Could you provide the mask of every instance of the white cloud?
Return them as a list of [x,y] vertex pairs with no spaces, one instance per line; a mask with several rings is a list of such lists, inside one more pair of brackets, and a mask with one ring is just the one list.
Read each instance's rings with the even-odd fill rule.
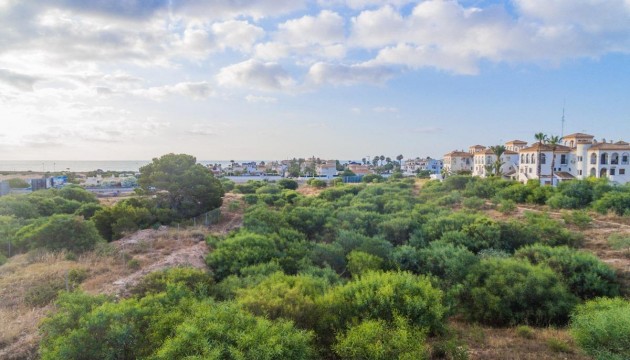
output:
[[257,60],[252,59],[222,68],[217,76],[217,80],[220,85],[230,87],[240,87],[264,90],[283,90],[293,87],[295,83],[294,79],[277,63],[267,62],[261,62]]
[[33,91],[33,87],[35,83],[41,80],[40,78],[33,76],[19,73],[6,69],[0,68],[0,84],[4,83],[12,87],[22,91]]
[[379,84],[385,82],[394,75],[394,71],[386,67],[382,66],[366,65],[363,64],[351,65],[331,64],[319,62],[311,66],[308,72],[307,79],[312,83],[318,85],[324,84],[343,85],[351,85],[361,83],[366,83]]
[[252,103],[273,103],[277,102],[277,98],[273,97],[250,95],[252,94],[245,96],[246,101]]
[[197,100],[205,99],[215,94],[214,90],[208,82],[203,81],[201,82],[184,82],[171,85],[167,85],[158,87],[154,87],[132,91],[133,94],[150,98],[156,100],[160,100],[165,97],[171,95],[180,95],[190,97]]
[[278,30],[273,36],[273,40],[257,45],[255,50],[256,58],[267,60],[277,60],[294,55],[298,56],[298,62],[312,62],[312,59],[341,59],[346,55],[345,38],[345,19],[337,13],[323,9],[317,16],[306,15],[296,19],[291,19],[278,25]]
[[344,18],[333,11],[323,10],[316,16],[311,16],[307,15],[297,19],[292,19],[278,25],[278,33],[276,37],[278,40],[286,42],[290,44],[332,44],[340,42],[344,40]]

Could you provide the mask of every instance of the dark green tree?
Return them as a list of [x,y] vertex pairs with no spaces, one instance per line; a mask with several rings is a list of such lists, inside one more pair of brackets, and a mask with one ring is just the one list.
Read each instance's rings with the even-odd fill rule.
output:
[[179,217],[186,218],[197,216],[220,206],[224,192],[221,182],[213,176],[212,172],[202,165],[196,163],[196,158],[190,155],[170,153],[159,158],[154,158],[152,163],[140,168],[140,174],[139,183],[145,193],[155,195],[160,206],[170,209]]

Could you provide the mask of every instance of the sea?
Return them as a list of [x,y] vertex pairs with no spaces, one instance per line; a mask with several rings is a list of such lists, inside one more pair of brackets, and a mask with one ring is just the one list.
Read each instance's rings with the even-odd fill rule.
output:
[[[107,161],[97,160],[91,161],[53,160],[24,160],[20,161],[10,160],[0,160],[0,171],[25,172],[60,172],[64,171],[75,172],[85,172],[94,171],[99,169],[105,171],[138,172],[141,167],[151,162],[150,160],[143,160]],[[230,164],[230,160],[204,160],[198,162],[204,165],[215,164],[220,164],[224,167]],[[250,160],[238,160],[237,163],[250,162]],[[260,160],[251,160],[252,161],[260,162]]]
[[[80,161],[68,160],[0,160],[0,172],[60,172],[64,171],[75,172],[86,172],[99,170],[108,171],[131,172],[138,172],[141,167],[151,162],[150,160],[116,160],[112,161],[96,160],[84,160]],[[225,168],[231,164],[230,160],[200,160],[199,163],[205,165],[221,164]],[[236,163],[254,162],[259,163],[262,161],[269,162],[275,160],[235,160]],[[356,162],[360,163],[362,161],[352,160],[340,160],[341,163]]]

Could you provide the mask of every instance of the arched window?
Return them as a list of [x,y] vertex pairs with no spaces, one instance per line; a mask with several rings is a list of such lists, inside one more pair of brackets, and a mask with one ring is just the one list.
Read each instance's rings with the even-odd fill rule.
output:
[[530,154],[527,154],[526,157],[526,163],[529,164],[530,162]]
[[621,164],[626,165],[628,164],[630,159],[630,155],[627,153],[623,153],[621,157]]
[[606,153],[602,153],[600,156],[600,164],[608,164],[608,154]]
[[524,163],[524,154],[521,154],[520,159],[520,163]]
[[592,177],[596,177],[596,168],[591,168],[590,171],[590,176]]
[[539,155],[541,155],[540,158],[540,163],[542,164],[546,164],[546,154],[542,153]]
[[597,155],[594,153],[592,153],[590,159],[590,164],[596,164],[597,162]]
[[600,178],[602,177],[606,177],[607,175],[607,170],[606,168],[602,168],[600,171]]
[[611,156],[611,165],[618,165],[619,163],[619,154],[617,153],[612,153]]

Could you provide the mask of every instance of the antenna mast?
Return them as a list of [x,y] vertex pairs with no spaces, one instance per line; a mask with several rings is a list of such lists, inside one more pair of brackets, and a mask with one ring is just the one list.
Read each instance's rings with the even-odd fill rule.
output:
[[565,117],[565,105],[566,101],[563,101],[562,115],[561,124],[561,139],[564,135]]

